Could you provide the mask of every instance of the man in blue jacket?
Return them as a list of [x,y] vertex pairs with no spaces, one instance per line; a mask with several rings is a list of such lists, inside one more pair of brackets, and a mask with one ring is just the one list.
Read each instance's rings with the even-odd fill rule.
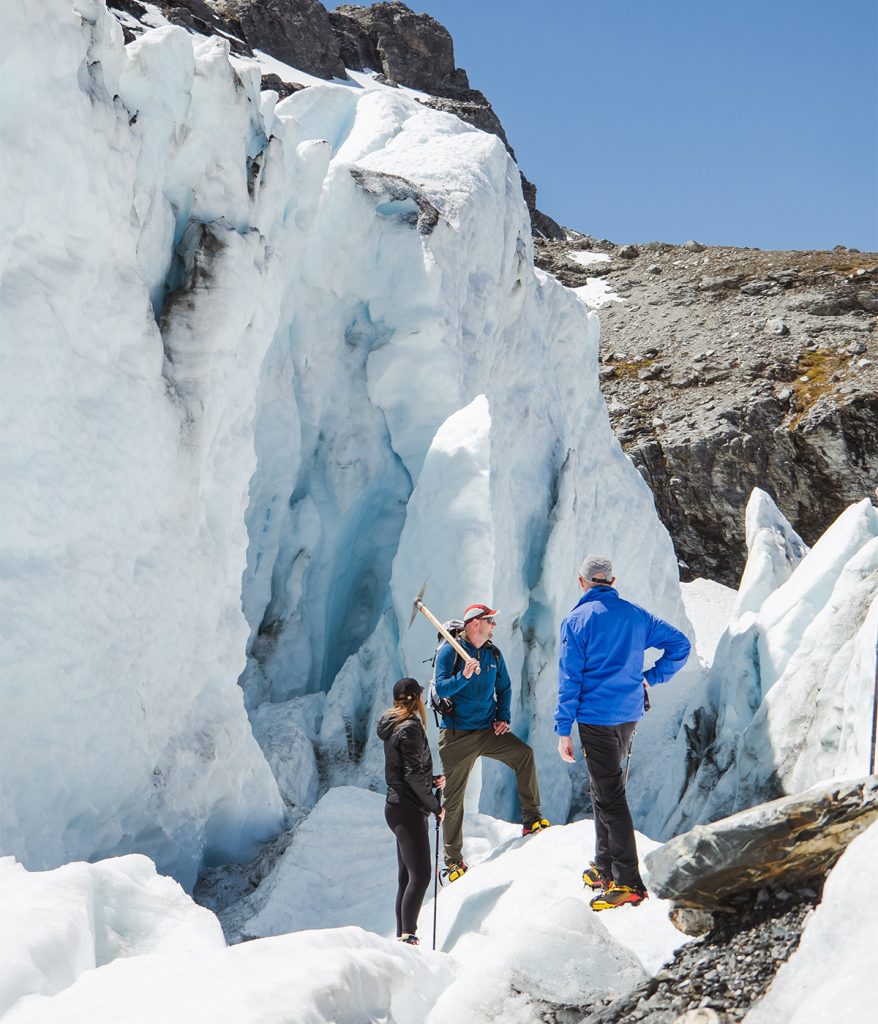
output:
[[550,825],[540,813],[540,796],[532,748],[510,731],[511,681],[502,655],[491,641],[497,612],[482,603],[468,606],[464,614],[464,629],[458,639],[469,657],[464,661],[449,644],[442,645],[436,657],[435,690],[438,697],[453,700],[453,710],[443,715],[439,743],[439,751],[446,782],[444,793],[445,816],[443,820],[445,876],[448,881],[455,881],[468,869],[462,857],[464,802],[467,781],[477,758],[484,756],[501,761],[515,771],[525,836]]
[[[636,725],[644,711],[644,687],[666,682],[687,662],[691,644],[678,629],[620,597],[613,585],[612,565],[608,558],[588,555],[580,568],[579,583],[584,595],[560,626],[559,697],[555,717],[559,753],[563,761],[574,762],[571,728],[576,723],[589,772],[596,838],[595,858],[583,874],[585,885],[602,891],[590,903],[595,911],[641,902],[648,896],[639,871],[633,824],[627,800],[621,763],[629,749]],[[644,673],[644,651],[651,647],[664,650],[660,660]]]

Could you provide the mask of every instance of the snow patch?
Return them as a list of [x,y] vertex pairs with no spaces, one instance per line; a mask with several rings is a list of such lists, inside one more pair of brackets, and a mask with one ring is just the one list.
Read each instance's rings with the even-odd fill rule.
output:
[[591,265],[610,262],[611,258],[608,254],[588,251],[568,251],[567,256],[574,262],[583,266]]

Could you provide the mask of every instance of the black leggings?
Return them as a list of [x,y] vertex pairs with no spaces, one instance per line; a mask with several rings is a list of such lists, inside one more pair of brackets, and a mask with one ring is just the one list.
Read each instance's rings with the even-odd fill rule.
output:
[[396,901],[396,918],[397,936],[416,933],[418,917],[425,894],[430,883],[431,869],[428,816],[418,809],[401,805],[385,803],[385,818],[396,839],[398,864],[398,889]]

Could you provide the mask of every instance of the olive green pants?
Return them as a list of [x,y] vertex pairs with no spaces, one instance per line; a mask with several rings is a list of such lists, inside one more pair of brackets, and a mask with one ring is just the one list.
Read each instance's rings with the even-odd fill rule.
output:
[[443,795],[445,814],[443,825],[445,865],[458,864],[462,859],[464,800],[469,775],[478,757],[488,757],[500,761],[515,771],[523,822],[528,825],[541,817],[539,788],[532,748],[510,732],[497,736],[492,729],[469,731],[440,729],[439,752],[446,783]]

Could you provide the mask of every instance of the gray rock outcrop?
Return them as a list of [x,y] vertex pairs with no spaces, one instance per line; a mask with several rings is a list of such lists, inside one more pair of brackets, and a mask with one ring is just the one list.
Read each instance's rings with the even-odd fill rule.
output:
[[664,844],[646,857],[650,889],[663,898],[673,900],[676,906],[705,911],[732,909],[736,898],[764,887],[792,889],[828,872],[853,838],[878,819],[878,775],[864,779],[822,786],[748,809],[707,825],[700,825]]
[[223,17],[205,0],[108,0],[107,6],[120,22],[126,44],[150,27],[150,8],[157,9],[166,20],[191,32],[203,35],[218,35],[228,40],[233,52],[252,57],[252,52],[242,37],[240,25]]

